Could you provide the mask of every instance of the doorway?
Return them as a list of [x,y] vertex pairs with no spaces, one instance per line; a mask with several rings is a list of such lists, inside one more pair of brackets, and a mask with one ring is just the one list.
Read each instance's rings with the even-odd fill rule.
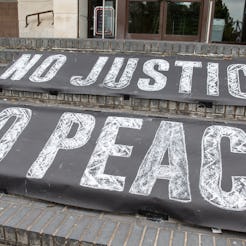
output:
[[116,18],[117,0],[89,0],[88,3],[88,38],[102,38],[100,39],[109,38],[115,38],[116,28]]

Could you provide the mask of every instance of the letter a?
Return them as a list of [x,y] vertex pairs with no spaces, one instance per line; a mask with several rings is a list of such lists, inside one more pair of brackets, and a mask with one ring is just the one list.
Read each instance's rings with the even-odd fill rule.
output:
[[[134,194],[147,196],[151,194],[152,189],[155,184],[157,179],[165,179],[169,180],[169,199],[174,200],[181,202],[190,202],[191,198],[189,180],[188,164],[186,150],[184,131],[182,123],[162,121],[151,146],[146,155],[140,167],[136,178],[130,190],[130,193]],[[161,165],[165,154],[168,149],[169,165]]]

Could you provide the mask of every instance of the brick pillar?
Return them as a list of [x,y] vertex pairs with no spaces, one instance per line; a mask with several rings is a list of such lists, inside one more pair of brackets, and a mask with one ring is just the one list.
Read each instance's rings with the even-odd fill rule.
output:
[[18,29],[18,19],[17,2],[12,2],[0,1],[0,36],[3,37],[18,37],[19,34]]

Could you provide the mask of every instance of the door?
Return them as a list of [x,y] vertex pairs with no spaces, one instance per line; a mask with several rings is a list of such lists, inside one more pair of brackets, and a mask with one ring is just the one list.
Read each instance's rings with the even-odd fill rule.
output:
[[185,0],[187,1],[177,0],[168,1],[164,0],[149,0],[145,1],[139,0],[128,0],[127,9],[126,38],[137,39],[175,40],[194,41],[199,41],[201,33],[201,26],[203,7],[203,0]]
[[114,38],[116,32],[115,28],[116,10],[116,0],[89,0],[88,3],[88,37],[91,38]]

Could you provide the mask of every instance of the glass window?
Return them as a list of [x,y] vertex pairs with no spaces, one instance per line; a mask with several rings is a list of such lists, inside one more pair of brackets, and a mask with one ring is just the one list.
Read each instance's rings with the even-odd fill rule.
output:
[[[105,7],[104,5],[103,7],[104,1],[100,0],[88,0],[88,37],[91,38],[93,37],[98,38],[114,38],[115,34],[115,24],[116,4],[116,0],[105,0]],[[104,12],[104,17],[103,15]]]
[[198,2],[191,2],[185,1],[183,2],[168,2],[167,13],[167,21],[166,32],[167,34],[176,35],[198,35],[199,24],[200,8],[200,3]]
[[159,32],[160,16],[160,1],[129,1],[128,14],[128,33],[133,33],[152,34],[158,34]]
[[245,39],[243,34],[244,24],[245,19],[244,16],[245,0],[216,0],[215,5],[215,10],[212,31],[212,35],[211,39],[212,41],[221,42],[233,42],[231,43],[237,42],[241,42]]

